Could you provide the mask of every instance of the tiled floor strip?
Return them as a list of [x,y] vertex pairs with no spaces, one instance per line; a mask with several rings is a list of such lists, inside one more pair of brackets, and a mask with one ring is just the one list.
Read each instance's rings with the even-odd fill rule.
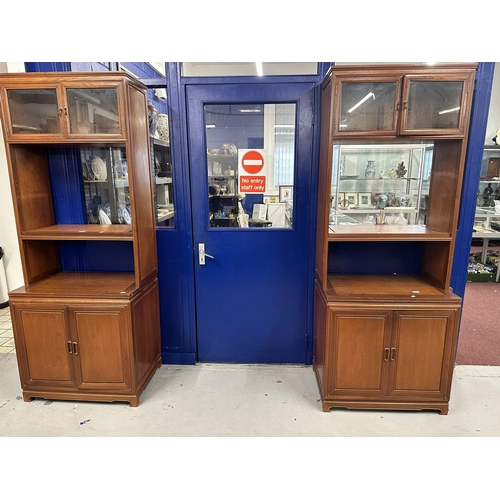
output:
[[9,306],[0,310],[0,353],[15,353],[15,349],[11,319]]

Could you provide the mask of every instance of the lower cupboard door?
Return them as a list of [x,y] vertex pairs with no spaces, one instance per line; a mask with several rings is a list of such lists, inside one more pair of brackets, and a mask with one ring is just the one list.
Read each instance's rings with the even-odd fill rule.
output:
[[412,311],[395,312],[394,331],[391,350],[388,395],[395,396],[448,399],[450,390],[455,338],[458,310],[437,310],[424,312]]
[[73,388],[75,384],[71,367],[70,339],[66,308],[47,306],[47,304],[24,304],[12,303],[13,317],[16,328],[16,349],[18,353],[19,366],[23,388],[35,389],[43,387],[60,388]]
[[327,363],[328,367],[327,380],[327,396],[352,398],[361,397],[382,397],[385,391],[388,359],[388,347],[391,320],[390,312],[331,311],[329,321]]
[[95,307],[83,308],[70,308],[70,318],[74,340],[73,358],[75,367],[78,389],[93,390],[115,391],[130,390],[132,386],[129,339],[130,335],[130,324],[127,306],[112,308],[99,308]]

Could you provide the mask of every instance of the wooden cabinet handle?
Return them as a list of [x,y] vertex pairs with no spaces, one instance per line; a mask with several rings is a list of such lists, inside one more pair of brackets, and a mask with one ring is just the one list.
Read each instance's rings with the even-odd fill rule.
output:
[[73,354],[72,347],[72,343],[69,341],[67,342],[68,346],[68,350],[69,354]]
[[391,348],[391,353],[390,360],[393,361],[395,360],[396,352],[396,348],[392,347],[394,348]]
[[78,355],[78,350],[77,343],[75,342],[73,342],[73,353],[76,355]]
[[384,351],[384,361],[389,361],[389,353],[390,349],[389,348],[385,348]]

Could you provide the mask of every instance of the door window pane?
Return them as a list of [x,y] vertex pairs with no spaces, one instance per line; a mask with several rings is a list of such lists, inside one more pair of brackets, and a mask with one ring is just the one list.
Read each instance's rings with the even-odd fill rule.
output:
[[7,91],[13,134],[33,134],[50,133],[61,134],[60,120],[58,114],[58,107],[56,89],[40,89],[18,90],[11,89]]
[[261,104],[227,104],[205,105],[205,117],[207,156],[207,183],[210,227],[241,228],[291,228],[293,221],[293,206],[294,194],[296,105],[291,103]]
[[460,111],[463,85],[463,81],[411,81],[409,86],[408,109],[406,130],[449,129],[455,129],[459,128]]
[[396,85],[396,82],[370,82],[368,83],[343,83],[341,87],[341,100],[339,132],[355,130],[393,130],[395,126],[394,123],[394,112]]
[[113,88],[109,89],[95,88],[79,88],[77,89],[67,89],[67,95],[69,110],[68,110],[70,130],[70,134],[120,134],[120,126],[118,110],[118,102],[117,89]]

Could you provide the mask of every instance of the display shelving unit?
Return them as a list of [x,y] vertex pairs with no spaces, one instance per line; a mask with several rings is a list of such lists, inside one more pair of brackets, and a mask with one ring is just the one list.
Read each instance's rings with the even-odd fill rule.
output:
[[25,402],[37,397],[64,400],[125,401],[137,407],[140,395],[161,363],[156,241],[146,98],[146,86],[123,72],[89,73],[56,73],[0,74],[2,121],[25,285],[9,293],[20,378]]
[[[320,158],[316,255],[313,367],[316,374],[324,412],[332,408],[417,410],[434,409],[445,415],[448,410],[460,315],[461,300],[449,287],[459,207],[475,68],[474,64],[450,64],[430,67],[423,65],[333,66],[322,83]],[[375,173],[367,169],[369,160],[379,166]],[[397,224],[393,218],[396,213],[403,213]],[[405,170],[397,168],[403,162]]]

